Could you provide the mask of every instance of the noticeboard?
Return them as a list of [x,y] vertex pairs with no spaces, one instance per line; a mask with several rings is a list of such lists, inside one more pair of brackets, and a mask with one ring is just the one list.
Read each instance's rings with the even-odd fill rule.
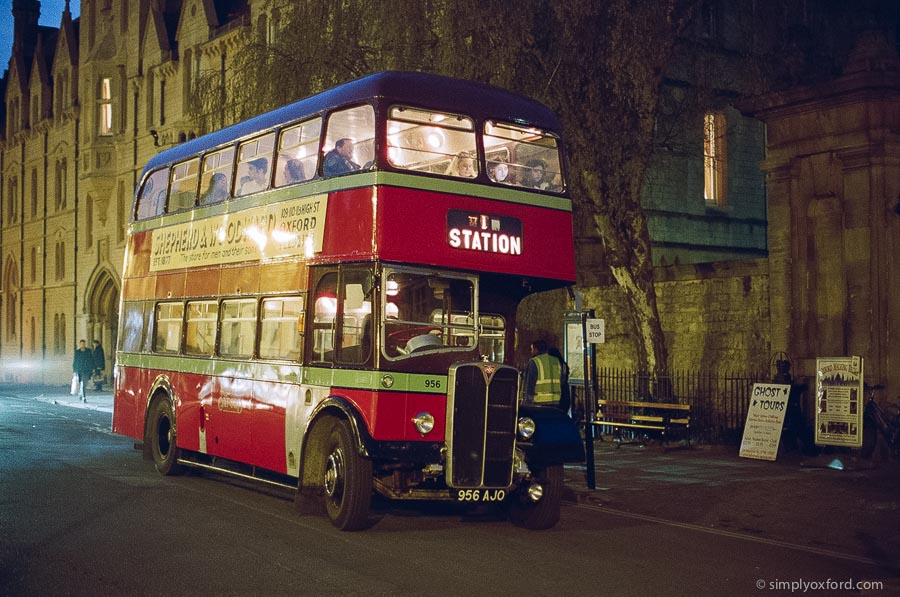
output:
[[593,358],[593,345],[585,342],[585,321],[594,313],[589,311],[584,313],[578,312],[566,312],[564,320],[564,354],[569,370],[569,384],[583,386],[585,382],[585,351],[587,351],[587,357],[589,361]]
[[862,357],[853,356],[849,357],[816,358],[815,432],[815,444],[852,447],[861,447],[864,403],[863,381],[864,363]]

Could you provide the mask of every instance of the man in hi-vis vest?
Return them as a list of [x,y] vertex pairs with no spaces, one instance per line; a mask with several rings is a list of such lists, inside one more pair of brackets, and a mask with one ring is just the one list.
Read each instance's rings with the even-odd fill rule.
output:
[[531,346],[531,358],[524,373],[524,402],[547,406],[559,407],[560,403],[562,386],[562,369],[560,360],[547,353],[547,343],[543,340],[535,340]]

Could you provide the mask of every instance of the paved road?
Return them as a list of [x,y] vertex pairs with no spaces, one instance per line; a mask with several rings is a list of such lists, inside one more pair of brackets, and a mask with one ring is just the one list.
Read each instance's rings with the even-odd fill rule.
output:
[[[568,470],[574,501],[564,507],[562,523],[551,532],[526,533],[488,514],[472,516],[453,511],[379,505],[374,526],[364,533],[339,533],[321,518],[297,516],[289,497],[210,476],[160,477],[132,448],[132,441],[109,433],[110,414],[101,410],[75,409],[30,398],[0,397],[0,595],[123,593],[127,594],[521,594],[554,595],[578,593],[630,595],[759,595],[780,583],[870,581],[885,584],[882,590],[864,590],[861,594],[889,594],[900,590],[897,567],[897,500],[884,493],[890,465],[852,472],[738,460],[726,452],[702,448],[683,452],[601,447],[596,493],[579,486],[582,470]],[[836,484],[829,500],[872,483],[868,511],[881,512],[881,526],[872,527],[857,503],[839,503],[824,511],[817,494]],[[798,535],[795,514],[805,509],[816,527]]]

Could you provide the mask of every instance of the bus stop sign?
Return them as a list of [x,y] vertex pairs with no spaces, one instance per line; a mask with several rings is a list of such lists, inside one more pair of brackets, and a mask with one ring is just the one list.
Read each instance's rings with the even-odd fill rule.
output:
[[605,319],[586,319],[586,341],[590,344],[600,344],[605,343]]

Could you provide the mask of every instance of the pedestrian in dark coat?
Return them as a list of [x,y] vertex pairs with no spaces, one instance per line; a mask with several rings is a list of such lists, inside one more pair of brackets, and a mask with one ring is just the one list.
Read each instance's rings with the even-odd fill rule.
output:
[[94,368],[94,361],[92,353],[86,346],[85,340],[79,340],[79,345],[75,352],[73,362],[73,372],[78,376],[79,386],[79,397],[82,402],[86,402],[85,393],[85,383],[89,381]]
[[102,385],[105,373],[105,353],[100,341],[95,339],[93,342],[93,347],[92,354],[94,369],[92,375],[94,379],[94,389],[98,391],[102,390]]

